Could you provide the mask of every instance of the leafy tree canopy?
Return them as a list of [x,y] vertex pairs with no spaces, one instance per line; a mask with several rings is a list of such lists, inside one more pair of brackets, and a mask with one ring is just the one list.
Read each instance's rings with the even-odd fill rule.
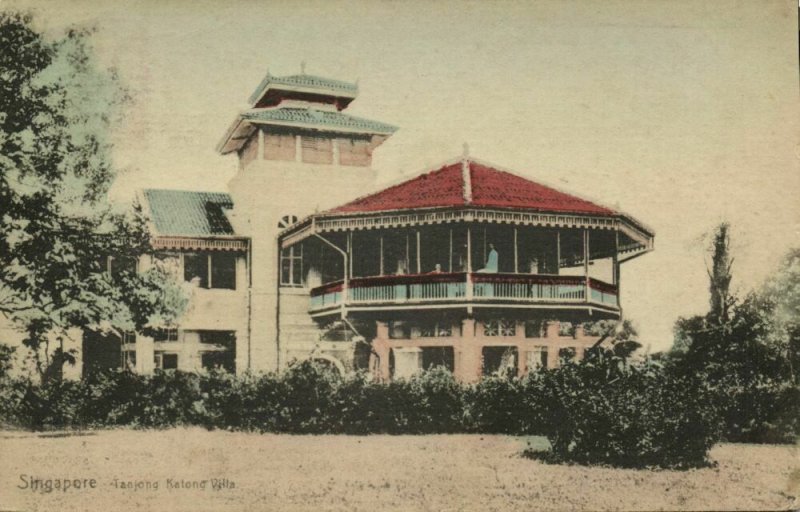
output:
[[[176,317],[185,303],[166,271],[157,267],[137,274],[135,259],[149,250],[149,239],[144,216],[139,206],[124,212],[111,206],[106,195],[117,173],[111,158],[110,127],[129,98],[114,72],[97,67],[90,44],[91,30],[73,28],[53,39],[38,31],[29,15],[13,12],[0,12],[0,312],[27,331],[26,345],[34,349],[48,343],[53,333],[64,333],[70,327],[98,326],[119,331],[138,329],[153,321],[167,322]],[[117,262],[113,279],[106,273],[109,255]]]

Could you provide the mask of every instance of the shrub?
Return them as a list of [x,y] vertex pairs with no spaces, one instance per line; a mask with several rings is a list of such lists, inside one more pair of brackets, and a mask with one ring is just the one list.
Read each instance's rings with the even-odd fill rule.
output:
[[484,433],[512,434],[531,433],[537,428],[526,428],[523,418],[529,416],[529,412],[525,408],[526,384],[528,380],[499,375],[493,375],[484,378],[478,383],[466,389],[465,395],[467,428],[472,431]]
[[650,362],[633,365],[607,351],[579,363],[569,363],[557,369],[534,374],[530,388],[537,391],[528,396],[538,414],[534,418],[543,427],[552,447],[551,459],[587,464],[598,463],[622,467],[654,467],[677,468],[697,467],[707,464],[707,452],[719,437],[719,413],[711,398],[711,394],[701,379],[678,378],[664,371],[660,365]]
[[715,385],[716,400],[723,409],[723,418],[724,438],[729,441],[736,442],[763,443],[795,443],[800,433],[800,387],[792,383],[778,380],[762,374],[756,374],[745,382],[739,382],[736,375],[728,375]]
[[[702,379],[666,371],[656,362],[630,365],[612,352],[601,353],[579,363],[568,363],[556,369],[531,372],[527,377],[493,376],[469,386],[458,384],[450,373],[441,368],[388,383],[375,383],[365,374],[341,376],[310,361],[298,363],[282,374],[234,376],[220,371],[201,375],[169,371],[143,377],[123,370],[99,374],[78,382],[62,381],[39,385],[24,380],[0,379],[0,421],[35,430],[58,428],[118,426],[157,428],[181,425],[256,431],[307,434],[337,433],[358,434],[424,434],[466,432],[546,435],[552,447],[549,459],[589,464],[600,463],[626,467],[657,466],[679,468],[702,465],[721,425],[711,394]],[[795,387],[786,389],[777,404],[793,404],[795,412],[800,398]],[[774,425],[775,432],[796,427],[797,417],[785,416],[789,425]],[[754,399],[764,399],[753,390]]]

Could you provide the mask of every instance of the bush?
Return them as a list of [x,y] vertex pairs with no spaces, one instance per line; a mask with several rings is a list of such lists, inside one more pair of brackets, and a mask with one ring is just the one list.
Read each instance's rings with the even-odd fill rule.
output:
[[632,366],[609,351],[578,363],[568,363],[556,370],[537,373],[532,376],[527,397],[532,403],[534,422],[543,427],[552,447],[550,456],[553,460],[586,464],[607,464],[620,467],[647,467],[686,468],[706,465],[708,449],[719,439],[719,413],[701,379],[678,378],[666,372],[657,363],[647,362]]
[[[123,370],[96,375],[79,382],[53,382],[40,386],[24,380],[0,379],[0,421],[35,430],[59,428],[123,426],[157,428],[184,425],[252,431],[303,434],[426,434],[468,432],[547,436],[552,446],[550,460],[629,467],[654,466],[680,468],[702,465],[710,447],[716,440],[720,421],[702,379],[679,376],[650,361],[632,366],[609,351],[578,363],[568,363],[557,369],[533,372],[521,379],[508,376],[491,376],[474,385],[460,385],[449,372],[441,368],[388,383],[376,383],[366,374],[339,375],[310,361],[299,363],[282,374],[234,376],[220,371],[201,375],[170,371],[144,377]],[[781,403],[798,403],[798,395],[787,391]]]
[[800,435],[800,388],[795,384],[757,374],[745,382],[737,382],[736,375],[728,374],[715,385],[716,399],[723,409],[723,419],[724,437],[727,441],[755,443],[794,443]]
[[485,378],[478,383],[466,389],[466,400],[467,408],[465,412],[469,430],[484,433],[511,434],[529,434],[536,433],[536,428],[532,425],[526,425],[524,418],[529,416],[525,406],[525,396],[528,391],[526,385],[529,379],[519,379],[508,376],[491,375]]

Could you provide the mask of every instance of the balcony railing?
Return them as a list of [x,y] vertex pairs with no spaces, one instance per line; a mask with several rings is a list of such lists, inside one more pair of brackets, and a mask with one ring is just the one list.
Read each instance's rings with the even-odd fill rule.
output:
[[471,302],[576,303],[594,303],[614,308],[618,307],[617,286],[594,279],[581,276],[569,276],[486,273],[433,273],[425,274],[355,278],[350,280],[345,295],[344,284],[341,280],[312,289],[310,308],[312,312],[342,305],[384,305],[414,303]]

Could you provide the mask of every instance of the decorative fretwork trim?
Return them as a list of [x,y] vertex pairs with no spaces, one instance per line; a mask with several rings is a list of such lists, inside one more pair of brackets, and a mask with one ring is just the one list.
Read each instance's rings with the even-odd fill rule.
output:
[[246,251],[248,247],[248,239],[244,238],[204,238],[182,237],[169,237],[161,236],[152,239],[151,243],[154,249],[165,250],[208,250],[231,251]]
[[312,222],[296,228],[294,232],[290,232],[281,239],[281,246],[286,247],[302,240],[315,233],[377,229],[385,229],[459,222],[479,222],[545,227],[619,230],[646,249],[652,248],[652,237],[630,224],[626,220],[611,216],[607,217],[570,214],[478,209],[447,209],[410,212],[387,213],[368,215],[355,215],[347,217],[336,217],[316,216],[312,218]]

